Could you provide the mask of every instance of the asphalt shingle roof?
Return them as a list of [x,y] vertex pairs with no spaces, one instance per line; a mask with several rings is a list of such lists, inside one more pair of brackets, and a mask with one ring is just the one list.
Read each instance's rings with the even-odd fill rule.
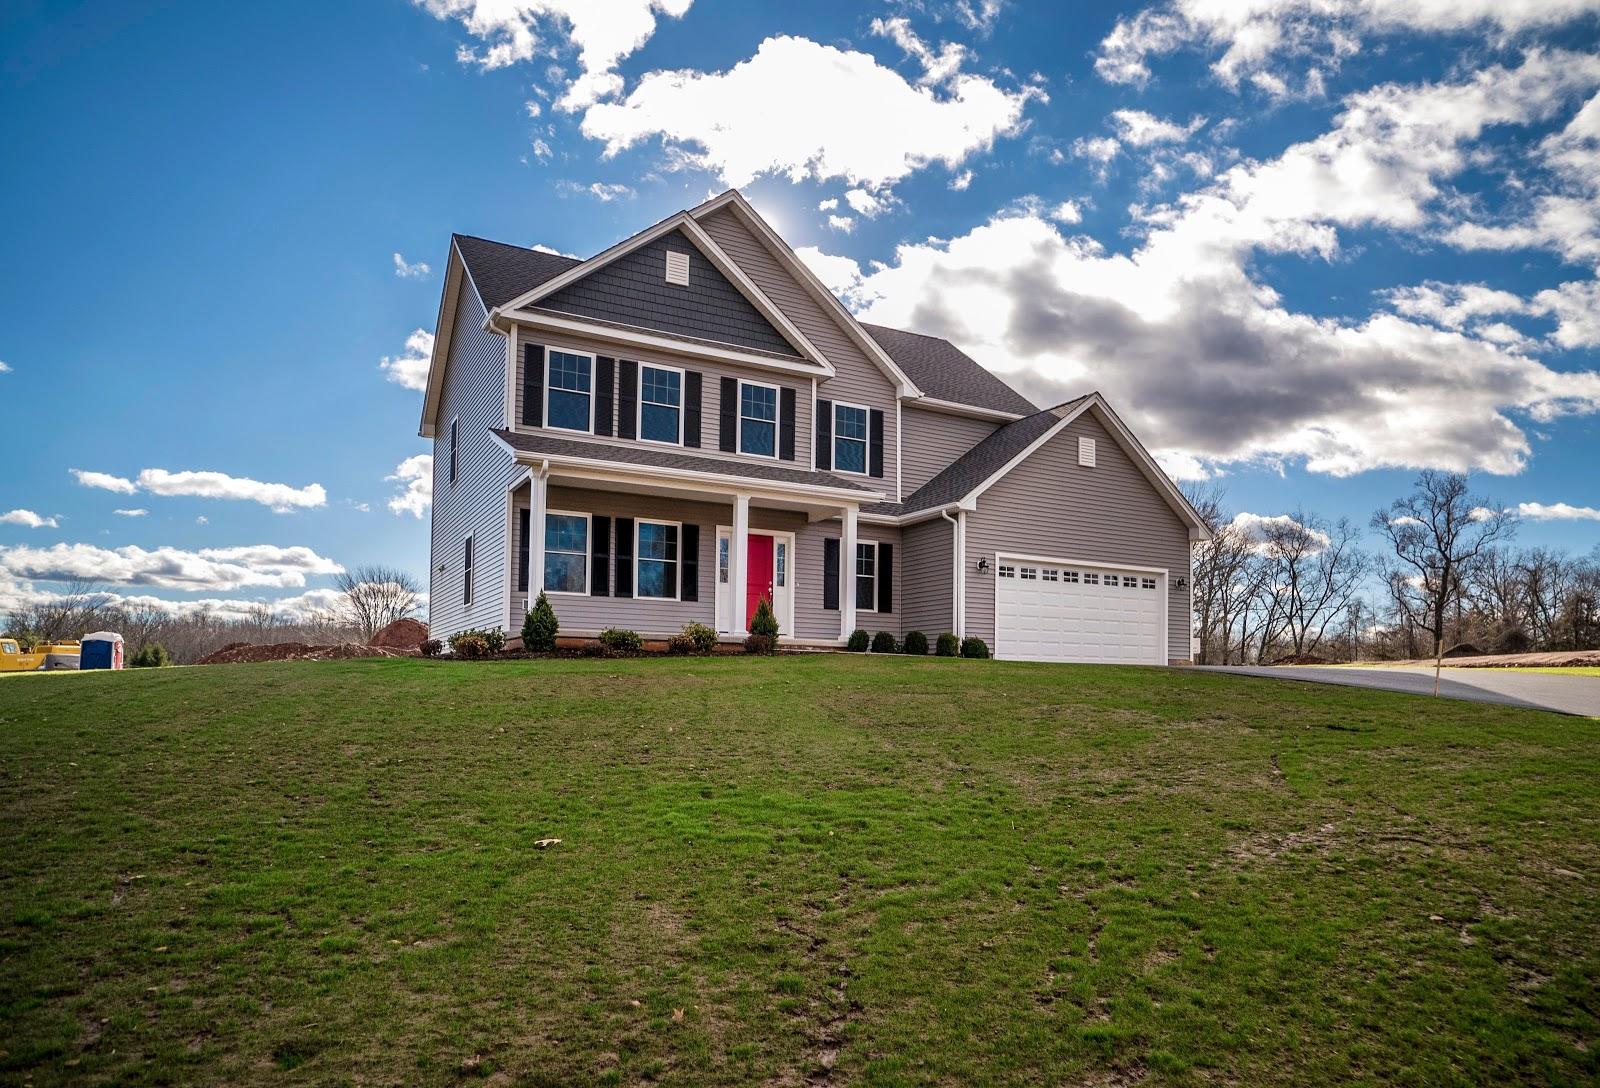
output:
[[894,361],[928,397],[952,402],[1024,415],[1038,412],[1038,407],[953,344],[941,338],[863,322],[864,327]]
[[[1000,427],[931,479],[905,500],[899,513],[909,514],[958,502],[1062,420],[1055,410],[1043,410]],[[1076,404],[1084,397],[1067,403]]]
[[584,458],[632,465],[711,473],[736,478],[755,479],[787,484],[809,485],[870,494],[874,490],[827,473],[744,460],[730,460],[635,446],[622,446],[590,441],[566,439],[539,433],[514,432],[504,429],[493,429],[493,433],[516,450],[530,454]]
[[456,234],[452,238],[460,250],[472,280],[486,309],[491,310],[511,300],[580,263],[579,259],[474,237]]

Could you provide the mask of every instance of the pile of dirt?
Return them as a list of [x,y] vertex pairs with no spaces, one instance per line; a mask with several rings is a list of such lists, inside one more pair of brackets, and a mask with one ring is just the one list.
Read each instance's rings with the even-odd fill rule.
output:
[[402,651],[353,643],[321,646],[295,642],[260,645],[240,642],[227,645],[200,660],[200,665],[299,660],[327,660],[353,658],[410,656]]
[[1276,666],[1326,665],[1331,663],[1328,659],[1310,654],[1286,656],[1271,663]]
[[415,651],[429,638],[429,630],[427,625],[415,619],[403,618],[389,624],[380,630],[369,640],[368,645],[372,647]]

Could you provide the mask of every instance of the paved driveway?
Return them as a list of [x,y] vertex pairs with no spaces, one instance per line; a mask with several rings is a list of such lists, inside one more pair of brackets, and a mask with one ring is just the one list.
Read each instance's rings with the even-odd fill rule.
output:
[[[1447,697],[1544,709],[1584,716],[1600,717],[1600,677],[1555,675],[1491,668],[1445,668],[1441,674],[1440,694]],[[1433,669],[1427,668],[1274,667],[1197,666],[1208,671],[1364,687],[1431,695],[1433,690]]]

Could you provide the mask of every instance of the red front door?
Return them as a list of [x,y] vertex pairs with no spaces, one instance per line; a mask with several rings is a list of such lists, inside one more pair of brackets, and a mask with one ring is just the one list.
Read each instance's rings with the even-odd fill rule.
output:
[[771,536],[750,534],[748,538],[747,559],[746,629],[756,613],[760,601],[765,598],[771,601],[773,597],[774,573],[774,540]]

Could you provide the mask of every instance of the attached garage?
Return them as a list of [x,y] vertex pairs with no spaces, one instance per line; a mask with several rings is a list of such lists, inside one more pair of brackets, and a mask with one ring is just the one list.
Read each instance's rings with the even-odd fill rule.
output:
[[1134,664],[1163,664],[1167,663],[1166,571],[1154,569],[1078,563],[1066,560],[1000,554],[995,561],[995,653],[998,658],[1029,661]]

